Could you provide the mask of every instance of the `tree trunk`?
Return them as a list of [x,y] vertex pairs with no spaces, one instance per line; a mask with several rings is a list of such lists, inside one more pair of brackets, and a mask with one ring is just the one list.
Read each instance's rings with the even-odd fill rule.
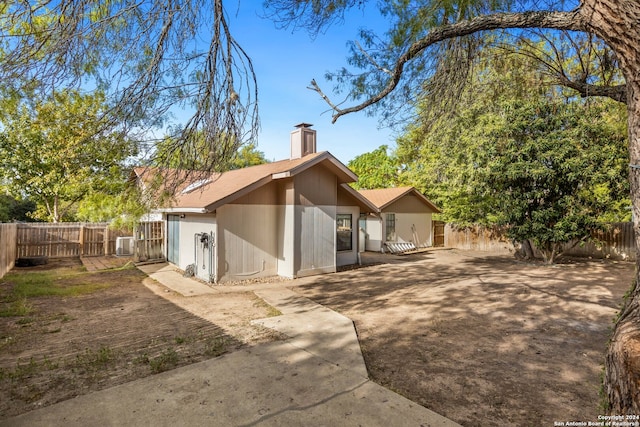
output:
[[526,239],[525,238],[520,244],[519,252],[521,257],[526,260],[530,260],[535,258],[533,249],[530,240]]
[[59,199],[57,195],[55,195],[54,198],[53,209],[52,222],[57,223],[59,222],[59,214],[58,210],[59,206]]
[[[604,39],[616,53],[626,80],[629,136],[630,170],[629,174],[636,246],[636,253],[640,247],[640,82],[640,3],[636,0],[582,0],[580,14],[587,28]],[[605,364],[604,390],[609,406],[609,412],[616,414],[640,414],[640,290],[638,286],[640,270],[636,269],[636,280],[620,313],[608,349]],[[636,263],[640,268],[640,260]]]
[[[638,284],[640,280],[640,255],[638,251],[640,244],[640,170],[637,165],[640,165],[640,101],[638,97],[640,93],[640,85],[637,77],[635,82],[626,81],[630,88],[628,92],[629,118],[630,184],[637,258],[636,265],[636,279],[620,313],[619,317],[616,323],[606,356],[604,386],[609,405],[610,412],[616,414],[640,414],[640,288]],[[640,76],[640,66],[638,69],[636,76]]]
[[640,414],[640,309],[637,279],[633,286],[631,294],[627,300],[619,318],[616,323],[614,333],[609,346],[605,361],[605,368],[604,389],[605,395],[608,400],[609,412],[613,414]]

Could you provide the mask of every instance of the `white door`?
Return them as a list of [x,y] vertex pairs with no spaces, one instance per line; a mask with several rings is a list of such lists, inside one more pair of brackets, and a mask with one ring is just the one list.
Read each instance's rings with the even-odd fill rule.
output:
[[366,215],[362,215],[359,217],[358,230],[359,228],[358,243],[358,252],[365,252],[366,248],[367,227],[366,226],[367,222],[366,219]]

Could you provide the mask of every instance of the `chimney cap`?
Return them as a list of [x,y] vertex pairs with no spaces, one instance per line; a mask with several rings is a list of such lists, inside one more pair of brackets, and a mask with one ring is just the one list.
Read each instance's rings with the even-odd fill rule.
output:
[[308,128],[314,125],[313,124],[305,123],[303,123],[305,122],[294,125],[294,127],[299,128]]

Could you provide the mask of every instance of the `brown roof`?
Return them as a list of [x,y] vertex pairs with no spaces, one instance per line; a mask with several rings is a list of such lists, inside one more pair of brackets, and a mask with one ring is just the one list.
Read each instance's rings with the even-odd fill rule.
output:
[[[212,211],[223,205],[243,196],[273,180],[293,176],[313,166],[322,163],[337,175],[339,183],[354,182],[358,177],[328,152],[320,152],[307,155],[299,159],[279,161],[230,171],[222,173],[216,173],[193,180],[188,180],[176,188],[171,208],[176,210],[182,209],[201,209],[205,211]],[[134,173],[144,183],[149,183],[162,170],[150,168],[135,168]],[[184,175],[184,172],[175,171],[169,171],[169,175],[176,176]]]
[[347,194],[357,205],[362,211],[369,213],[378,213],[378,210],[376,206],[348,184],[344,183],[340,185],[339,190]]
[[440,213],[441,211],[419,191],[413,187],[402,187],[366,190],[359,190],[359,193],[367,199],[381,211],[382,210],[405,195],[413,194],[436,213]]

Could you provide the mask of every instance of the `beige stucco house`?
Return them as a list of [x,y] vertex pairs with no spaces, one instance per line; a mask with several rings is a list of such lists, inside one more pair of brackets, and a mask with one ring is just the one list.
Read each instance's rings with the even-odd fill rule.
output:
[[[184,270],[192,270],[197,277],[212,282],[238,280],[277,275],[290,278],[336,271],[336,267],[357,263],[358,250],[358,219],[362,212],[376,214],[376,206],[346,184],[357,180],[355,174],[328,152],[316,152],[316,132],[307,124],[300,124],[291,134],[291,158],[284,160],[213,175],[193,182],[187,182],[176,190],[172,201],[157,210],[166,222],[166,244],[167,260]],[[156,172],[150,169],[137,168],[134,172],[139,185],[144,188]]]
[[398,243],[412,243],[416,248],[420,248],[432,246],[433,240],[432,213],[441,213],[438,208],[414,187],[400,187],[394,188],[367,190],[359,190],[360,194],[376,207],[376,212],[363,215],[360,222],[361,233],[365,234],[365,250],[370,251],[384,251],[384,244],[389,242]]

